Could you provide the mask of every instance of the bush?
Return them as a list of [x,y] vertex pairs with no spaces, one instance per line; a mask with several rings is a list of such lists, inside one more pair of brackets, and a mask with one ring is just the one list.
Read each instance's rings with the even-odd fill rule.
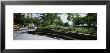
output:
[[74,31],[81,33],[90,33],[88,34],[92,33],[93,33],[93,32],[92,28],[87,29],[89,28],[87,28],[79,27],[74,29],[76,30]]

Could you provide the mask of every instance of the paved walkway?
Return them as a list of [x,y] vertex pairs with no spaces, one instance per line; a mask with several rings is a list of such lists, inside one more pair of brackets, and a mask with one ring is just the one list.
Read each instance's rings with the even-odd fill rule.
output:
[[33,35],[33,34],[22,33],[21,31],[14,31],[14,34],[13,39],[16,40],[59,40],[57,39],[56,39],[44,36],[41,36],[37,34]]

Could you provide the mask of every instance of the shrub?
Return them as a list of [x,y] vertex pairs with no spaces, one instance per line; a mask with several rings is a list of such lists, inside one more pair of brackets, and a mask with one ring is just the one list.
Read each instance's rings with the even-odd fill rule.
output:
[[87,28],[79,27],[74,29],[76,30],[74,31],[81,33],[93,33],[93,32],[92,28],[87,29],[89,28]]

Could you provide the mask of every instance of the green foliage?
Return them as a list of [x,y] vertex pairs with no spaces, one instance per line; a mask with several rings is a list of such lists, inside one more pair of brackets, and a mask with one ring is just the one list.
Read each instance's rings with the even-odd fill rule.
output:
[[95,13],[88,13],[87,16],[83,17],[82,17],[77,13],[67,13],[68,15],[67,20],[74,22],[73,23],[73,25],[79,25],[83,24],[81,25],[87,24],[89,26],[87,27],[95,26],[97,23],[97,14]]
[[67,21],[66,23],[64,23],[65,28],[66,27],[69,27],[69,25]]
[[14,24],[17,25],[21,23],[21,17],[22,17],[24,16],[20,13],[14,13]]
[[63,23],[60,17],[59,15],[58,17],[58,13],[42,13],[44,14],[40,14],[42,15],[41,18],[42,21],[40,21],[43,27],[50,25],[54,25],[52,24],[57,25],[63,25]]
[[75,14],[73,13],[67,13],[68,15],[67,20],[72,21],[73,21],[73,20],[75,16]]
[[92,23],[94,27],[97,23],[97,14],[95,13],[88,13],[87,16],[86,15],[83,19],[86,24],[88,24],[89,27],[93,26],[91,25]]
[[75,30],[76,32],[85,33],[92,33],[93,32],[92,28],[88,28],[80,27],[76,27]]
[[[94,25],[97,25],[97,14],[95,13],[88,13],[86,16],[82,17],[81,17],[79,13],[64,13],[68,15],[67,18],[67,20],[72,22],[74,24],[72,25],[73,27],[71,27],[68,22],[64,23],[61,19],[62,18],[58,15],[61,13],[40,13],[40,16],[38,17],[33,18],[32,15],[32,13],[30,13],[31,15],[30,16],[26,16],[21,13],[14,13],[14,24],[17,25],[19,24],[21,27],[29,26],[29,24],[33,24],[39,28],[39,30],[43,31],[44,30],[48,30],[55,29],[53,30],[57,29],[58,31],[65,32],[74,32],[74,31],[82,33],[96,33],[93,31],[96,31],[96,26]],[[78,25],[82,25],[85,27],[74,27],[75,26],[80,26]],[[84,24],[87,24],[87,27],[84,26]]]

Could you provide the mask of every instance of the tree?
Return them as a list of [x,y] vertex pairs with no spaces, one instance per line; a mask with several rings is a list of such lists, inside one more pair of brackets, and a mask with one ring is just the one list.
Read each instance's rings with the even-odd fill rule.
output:
[[88,26],[89,27],[95,26],[97,23],[97,14],[95,13],[88,13],[87,16],[84,17],[84,21]]
[[83,22],[82,17],[78,14],[80,13],[67,13],[68,15],[67,20],[74,22],[73,23],[73,25],[78,25],[83,24]]
[[69,25],[67,21],[66,23],[64,23],[65,28],[66,27],[69,27]]
[[33,20],[34,25],[38,27],[39,27],[41,23],[40,24],[40,19],[39,18],[41,17],[35,17]]
[[26,26],[29,26],[29,23],[31,23],[31,19],[28,15],[26,19],[25,17],[26,22],[25,20]]
[[61,20],[59,15],[58,17],[58,13],[45,13],[41,14],[42,16],[41,17],[42,21],[41,21],[43,26],[52,25],[53,25],[53,23],[57,25],[61,24],[60,25],[62,24],[62,20]]
[[25,16],[21,13],[14,13],[14,24],[16,25],[23,26],[24,24],[25,19],[23,19],[24,17]]
[[14,13],[14,24],[16,25],[20,24],[20,19],[22,16],[22,14],[20,13]]
[[67,16],[67,20],[71,21],[75,20],[74,19],[75,14],[73,13],[67,13],[68,17]]

